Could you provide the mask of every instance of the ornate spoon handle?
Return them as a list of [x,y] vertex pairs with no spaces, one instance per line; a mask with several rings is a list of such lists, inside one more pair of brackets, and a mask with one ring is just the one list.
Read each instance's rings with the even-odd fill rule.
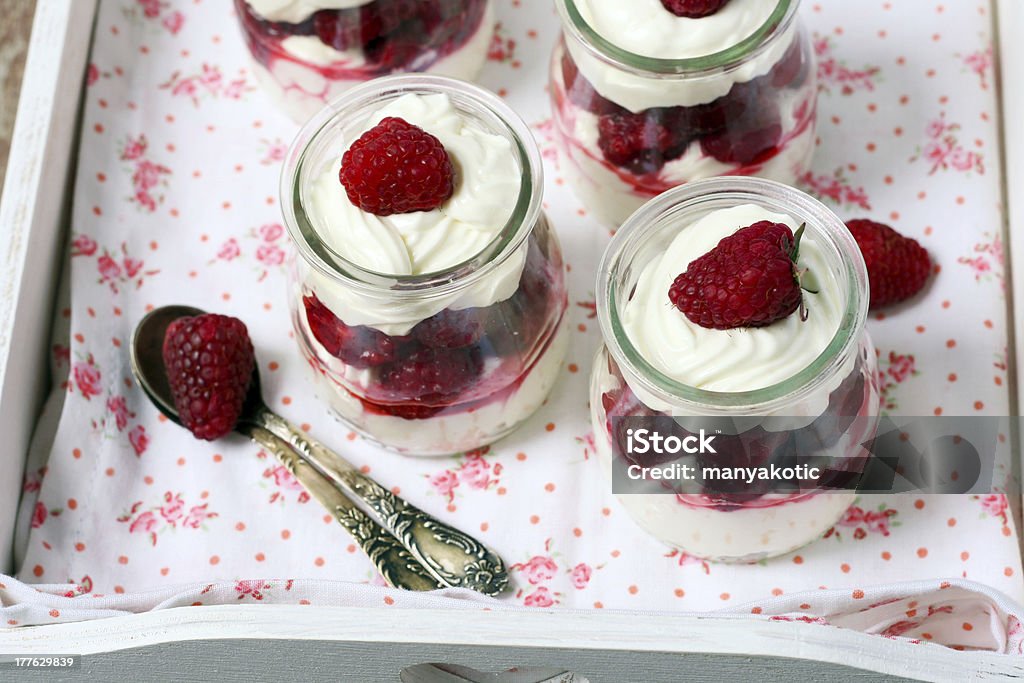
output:
[[340,456],[308,436],[281,417],[264,408],[252,418],[265,429],[286,442],[312,466],[339,484],[345,491],[365,504],[371,516],[400,542],[438,581],[447,586],[468,588],[487,595],[495,595],[507,588],[508,576],[504,563],[498,555],[472,537],[440,521],[397,496],[357,470]]
[[240,425],[239,429],[275,456],[278,460],[320,504],[324,506],[347,531],[369,557],[385,580],[392,586],[412,591],[429,591],[444,587],[395,537],[376,523],[361,510],[327,478],[318,472],[283,441],[267,430],[255,425]]

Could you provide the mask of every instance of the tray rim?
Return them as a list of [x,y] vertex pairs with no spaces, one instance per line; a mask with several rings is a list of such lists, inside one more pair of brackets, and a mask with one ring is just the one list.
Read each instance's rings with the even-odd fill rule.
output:
[[252,639],[277,641],[285,653],[288,641],[312,641],[395,644],[435,644],[453,648],[452,656],[457,659],[457,646],[495,646],[520,651],[549,647],[569,651],[611,650],[632,653],[702,654],[784,658],[830,663],[883,674],[929,680],[961,681],[1024,677],[1024,658],[984,652],[961,652],[929,643],[920,644],[801,622],[750,620],[740,616],[657,615],[614,611],[585,615],[571,611],[532,610],[512,611],[455,610],[281,605],[213,605],[200,608],[183,607],[100,620],[0,630],[0,652],[11,655],[52,654],[92,655],[187,641]]
[[14,520],[20,495],[24,463],[42,402],[48,392],[47,373],[47,345],[32,342],[49,337],[63,245],[70,192],[62,194],[63,200],[53,201],[49,189],[69,187],[85,73],[97,0],[39,0],[35,11],[0,207],[0,263],[7,267],[0,268],[0,432],[5,435],[5,454],[0,459],[0,570],[6,571],[12,562]]
[[[567,611],[494,612],[326,607],[217,605],[198,609],[186,607],[91,621],[0,630],[0,652],[91,654],[186,640],[259,639],[440,643],[440,633],[453,637],[442,644],[478,644],[525,648],[550,647],[553,639],[532,633],[558,633],[557,645],[571,649],[606,649],[645,652],[775,655],[840,664],[886,674],[931,678],[938,662],[946,663],[943,674],[1024,677],[1024,660],[988,653],[960,653],[935,645],[917,645],[841,629],[825,629],[813,624],[755,621],[740,617],[667,615],[593,610],[587,614]],[[26,454],[45,383],[25,379],[45,372],[46,354],[24,341],[46,335],[56,286],[54,268],[61,253],[59,240],[67,226],[60,203],[40,201],[48,187],[68,187],[85,69],[92,35],[80,27],[93,24],[98,0],[38,0],[0,211],[0,257],[9,268],[0,269],[0,426],[10,436],[7,453]],[[1001,45],[1002,83],[1020,83],[1024,73],[1024,42],[1014,41],[1011,26],[1024,27],[1024,6],[1011,0],[991,0]],[[1012,143],[1017,157],[1006,154],[1007,187],[1024,185],[1024,132],[1004,127],[1004,148]],[[0,490],[0,573],[10,567],[14,508]],[[1014,227],[1024,231],[1024,202],[1012,203],[1007,190],[1007,228],[1011,254],[1024,258],[1024,238],[1013,240]],[[1015,321],[1024,311],[1024,284],[1013,279],[1013,307],[1008,318],[1019,358],[1024,351],[1024,337],[1015,333]],[[1011,98],[1001,96],[1004,121],[1024,119],[1024,88],[1016,87]],[[19,483],[24,458],[13,463],[0,459],[0,473]],[[1014,362],[1014,385],[1010,391],[1016,407],[1021,399],[1020,367]],[[25,386],[35,391],[26,401]]]

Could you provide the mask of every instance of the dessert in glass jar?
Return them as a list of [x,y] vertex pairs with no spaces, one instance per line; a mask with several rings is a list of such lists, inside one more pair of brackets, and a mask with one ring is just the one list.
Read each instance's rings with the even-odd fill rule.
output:
[[267,92],[300,124],[322,109],[329,101],[353,85],[396,72],[428,72],[472,81],[485,63],[494,28],[493,0],[235,0],[235,6],[254,65],[255,74]]
[[527,126],[497,96],[470,84],[437,76],[409,75],[383,78],[350,90],[304,127],[288,154],[281,187],[283,215],[298,252],[291,280],[292,315],[297,341],[317,377],[318,393],[346,423],[376,442],[409,455],[443,455],[479,448],[508,434],[541,406],[558,376],[568,343],[564,265],[557,236],[542,211],[542,174],[539,153]]
[[563,26],[563,36],[552,54],[550,91],[559,144],[568,160],[568,176],[579,198],[598,219],[615,228],[650,198],[672,187],[701,178],[726,175],[754,175],[792,184],[808,170],[814,148],[817,94],[814,55],[809,35],[796,17],[799,0],[633,0],[556,0]]
[[[782,462],[823,462],[833,474],[790,489],[761,480],[738,486],[698,476],[688,485],[639,494],[615,492],[622,505],[642,528],[666,543],[695,556],[722,561],[753,561],[789,552],[816,539],[838,520],[857,494],[842,487],[863,469],[867,454],[862,444],[874,437],[880,407],[874,350],[864,327],[869,301],[866,268],[853,237],[835,214],[807,194],[769,180],[728,177],[699,181],[666,192],[633,215],[614,237],[599,270],[597,310],[605,345],[598,353],[591,382],[591,408],[599,456],[605,469],[663,465],[665,461],[629,448],[628,418],[668,419],[672,430],[696,434],[699,427],[715,434],[713,451],[685,457],[700,467],[760,467]],[[722,433],[712,429],[724,421],[733,428]]]

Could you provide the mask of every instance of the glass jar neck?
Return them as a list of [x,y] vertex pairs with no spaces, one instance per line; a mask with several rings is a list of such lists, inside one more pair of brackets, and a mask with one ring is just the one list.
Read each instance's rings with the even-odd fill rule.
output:
[[579,0],[556,0],[564,31],[568,37],[581,45],[596,58],[617,68],[637,75],[656,74],[667,77],[698,77],[732,69],[755,58],[785,36],[796,17],[799,0],[780,0],[767,20],[745,39],[720,51],[697,57],[677,59],[667,59],[651,57],[631,52],[612,43],[587,22],[578,6]]
[[[495,95],[474,85],[445,77],[412,74],[380,78],[351,89],[330,103],[302,128],[288,151],[282,171],[280,186],[282,210],[287,228],[300,257],[322,277],[368,296],[415,298],[455,293],[471,286],[507,260],[524,243],[542,211],[543,170],[538,149],[525,122]],[[412,275],[399,275],[368,270],[337,252],[321,235],[307,209],[309,190],[327,162],[336,163],[342,152],[342,147],[376,110],[406,94],[445,94],[459,113],[491,133],[508,139],[521,173],[520,190],[511,215],[490,243],[469,259],[439,271]]]
[[[837,375],[850,367],[850,360],[856,356],[864,333],[868,307],[867,270],[858,248],[844,223],[829,209],[805,193],[777,182],[754,178],[723,177],[689,183],[660,195],[631,216],[615,235],[600,264],[597,285],[597,312],[606,347],[631,387],[640,394],[689,414],[756,415],[774,413],[785,414],[785,409],[834,382]],[[806,223],[807,236],[812,236],[827,256],[835,281],[842,290],[840,325],[823,351],[809,364],[793,376],[764,388],[738,392],[710,391],[686,384],[656,369],[634,345],[624,323],[623,310],[635,290],[637,280],[650,259],[643,256],[655,249],[655,238],[668,232],[676,234],[698,215],[746,203],[760,205],[770,212],[790,215],[799,223]]]

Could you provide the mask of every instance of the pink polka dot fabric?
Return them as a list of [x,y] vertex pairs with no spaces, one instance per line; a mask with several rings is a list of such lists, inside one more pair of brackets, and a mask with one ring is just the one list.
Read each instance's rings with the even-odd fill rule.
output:
[[[0,626],[95,618],[178,605],[253,602],[466,607],[481,606],[463,592],[411,595],[383,588],[372,566],[340,528],[271,457],[239,436],[205,444],[160,417],[131,382],[126,351],[133,325],[152,307],[179,302],[241,317],[252,331],[267,400],[276,409],[409,500],[491,544],[511,565],[512,591],[488,607],[743,612],[754,618],[806,619],[897,637],[999,651],[1019,649],[1017,605],[1024,597],[1017,533],[1004,496],[864,496],[822,540],[787,556],[747,566],[713,565],[669,549],[636,528],[611,495],[595,458],[587,404],[590,361],[599,343],[593,291],[596,263],[609,238],[571,194],[554,140],[546,89],[547,60],[559,29],[548,0],[497,1],[500,22],[481,83],[501,94],[532,125],[546,164],[546,204],[568,258],[573,342],[562,376],[547,406],[518,432],[488,449],[451,458],[409,459],[379,450],[338,424],[315,397],[291,332],[285,286],[289,248],[279,215],[277,184],[283,153],[297,129],[256,87],[234,13],[227,2],[103,0],[90,62],[65,281],[70,292],[59,307],[52,356],[55,385],[29,462],[19,527],[17,577],[0,577]],[[907,415],[1006,415],[1009,407],[998,121],[988,2],[804,2],[801,13],[814,33],[821,85],[818,148],[813,170],[801,183],[845,218],[868,217],[888,222],[928,247],[940,271],[922,297],[869,320],[879,350],[886,411]]]

